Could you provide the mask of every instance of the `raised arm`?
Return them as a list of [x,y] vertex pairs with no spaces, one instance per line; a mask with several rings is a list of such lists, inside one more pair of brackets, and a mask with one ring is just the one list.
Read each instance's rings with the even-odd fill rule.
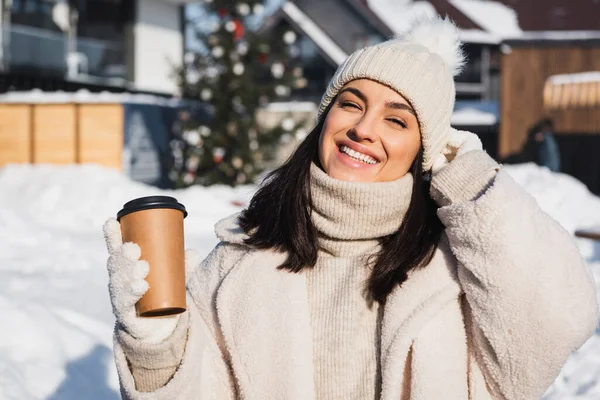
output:
[[476,150],[457,157],[437,173],[432,180],[432,195],[441,207],[437,213],[445,226],[452,251],[459,263],[459,280],[465,293],[464,312],[467,331],[473,351],[491,389],[499,398],[514,399],[539,399],[559,373],[568,356],[591,336],[598,322],[598,307],[596,301],[594,284],[590,273],[570,235],[554,220],[539,208],[535,200],[529,195],[504,171],[482,150]]

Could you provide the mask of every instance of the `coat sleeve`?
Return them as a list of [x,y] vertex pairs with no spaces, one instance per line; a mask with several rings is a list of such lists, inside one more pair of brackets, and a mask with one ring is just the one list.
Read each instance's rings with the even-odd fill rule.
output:
[[465,295],[464,309],[466,330],[475,356],[483,371],[489,388],[496,397],[506,399],[536,399],[541,397],[554,380],[570,354],[584,343],[593,333],[598,321],[598,310],[593,279],[572,238],[558,223],[540,209],[534,199],[529,195],[504,171],[491,173],[494,162],[486,153],[478,151],[456,158],[439,176],[432,179],[432,195],[442,206],[437,213],[445,226],[451,249],[459,264],[458,276]]
[[[204,303],[218,287],[221,272],[227,259],[228,245],[221,243],[211,252],[194,273],[188,282],[187,295],[188,310],[183,314],[173,334],[163,342],[156,344],[147,344],[132,337],[117,327],[114,341],[115,358],[121,389],[121,394],[124,399],[154,400],[189,399],[216,400],[234,398],[227,364],[222,353],[210,313],[211,305]],[[206,292],[199,295],[200,288]]]

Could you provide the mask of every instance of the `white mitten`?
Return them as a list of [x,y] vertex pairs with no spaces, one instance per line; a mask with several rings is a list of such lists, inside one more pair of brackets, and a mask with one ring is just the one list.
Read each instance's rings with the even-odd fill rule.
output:
[[460,131],[452,128],[449,140],[444,149],[434,160],[432,168],[432,173],[435,174],[455,158],[474,150],[482,150],[482,142],[476,134],[466,131]]
[[[179,320],[179,315],[157,318],[139,317],[134,306],[150,287],[145,279],[149,271],[149,266],[146,261],[140,260],[141,250],[137,244],[129,242],[123,244],[120,225],[116,219],[110,218],[103,226],[104,235],[109,255],[107,266],[109,278],[109,292],[114,314],[117,320],[131,336],[149,343],[159,343],[172,334]],[[200,255],[194,250],[186,250],[185,257],[186,279],[190,277],[192,272],[200,263]]]

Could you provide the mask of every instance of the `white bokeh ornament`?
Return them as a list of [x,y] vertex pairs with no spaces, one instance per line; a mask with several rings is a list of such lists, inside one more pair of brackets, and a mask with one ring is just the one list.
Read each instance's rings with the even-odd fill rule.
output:
[[291,131],[294,127],[295,124],[292,118],[287,118],[283,120],[281,124],[282,128],[287,131]]
[[261,15],[264,11],[264,7],[262,4],[258,3],[259,4],[255,4],[253,8],[253,13],[256,15]]
[[296,140],[300,141],[306,138],[306,137],[308,133],[306,129],[304,128],[300,128],[298,129],[297,129],[294,135],[296,139]]
[[250,12],[250,6],[246,3],[240,3],[239,5],[238,3],[237,9],[238,13],[242,16],[247,16]]
[[238,63],[235,63],[232,70],[235,75],[239,75],[238,76],[243,74],[245,69],[243,64],[240,62],[236,62]]
[[207,101],[211,99],[212,97],[212,90],[207,88],[206,88],[201,91],[200,96],[202,100]]
[[243,55],[247,54],[248,50],[248,43],[243,41],[237,44],[237,52],[241,55]]
[[238,169],[242,168],[243,164],[243,163],[242,159],[238,157],[234,157],[232,160],[232,166],[237,169]]
[[207,77],[212,79],[217,77],[219,73],[219,71],[216,67],[212,66],[205,68],[205,73]]
[[210,136],[211,132],[210,128],[204,125],[203,125],[199,127],[198,130],[201,136],[206,137]]
[[290,30],[290,31],[285,32],[284,36],[283,34],[283,39],[286,44],[290,45],[296,42],[297,37],[296,33]]
[[187,170],[192,171],[197,169],[200,160],[199,157],[190,157],[186,162],[186,166]]
[[196,130],[191,130],[184,132],[183,136],[185,141],[192,146],[197,146],[201,143],[201,138],[199,132]]
[[187,64],[191,64],[194,62],[195,58],[195,54],[192,52],[186,52],[184,58],[185,63]]
[[283,75],[285,70],[285,68],[283,64],[279,62],[275,62],[271,67],[271,72],[272,74],[276,79],[280,79]]
[[189,68],[186,72],[186,78],[187,82],[191,84],[195,84],[199,82],[200,78],[200,73],[194,68]]
[[308,84],[308,82],[306,78],[303,77],[301,78],[296,79],[295,84],[296,88],[301,88],[299,89],[305,88]]
[[235,31],[236,27],[236,24],[232,21],[228,21],[225,25],[225,29],[229,32],[231,32]]
[[215,46],[212,51],[212,55],[216,58],[218,58],[222,57],[224,53],[224,49],[220,46]]
[[189,172],[185,174],[183,178],[184,183],[189,185],[193,183],[195,178],[194,174]]
[[281,97],[288,96],[290,93],[290,88],[284,85],[277,85],[274,90],[275,90],[276,95],[281,96]]

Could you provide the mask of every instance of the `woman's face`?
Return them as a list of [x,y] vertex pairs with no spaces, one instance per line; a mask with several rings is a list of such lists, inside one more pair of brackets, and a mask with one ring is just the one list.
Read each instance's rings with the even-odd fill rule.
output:
[[359,79],[349,83],[341,89],[327,115],[321,132],[319,144],[319,159],[326,173],[332,178],[345,181],[370,182],[383,182],[397,180],[407,173],[416,157],[420,146],[420,131],[415,112],[404,97],[389,87],[367,79]]

